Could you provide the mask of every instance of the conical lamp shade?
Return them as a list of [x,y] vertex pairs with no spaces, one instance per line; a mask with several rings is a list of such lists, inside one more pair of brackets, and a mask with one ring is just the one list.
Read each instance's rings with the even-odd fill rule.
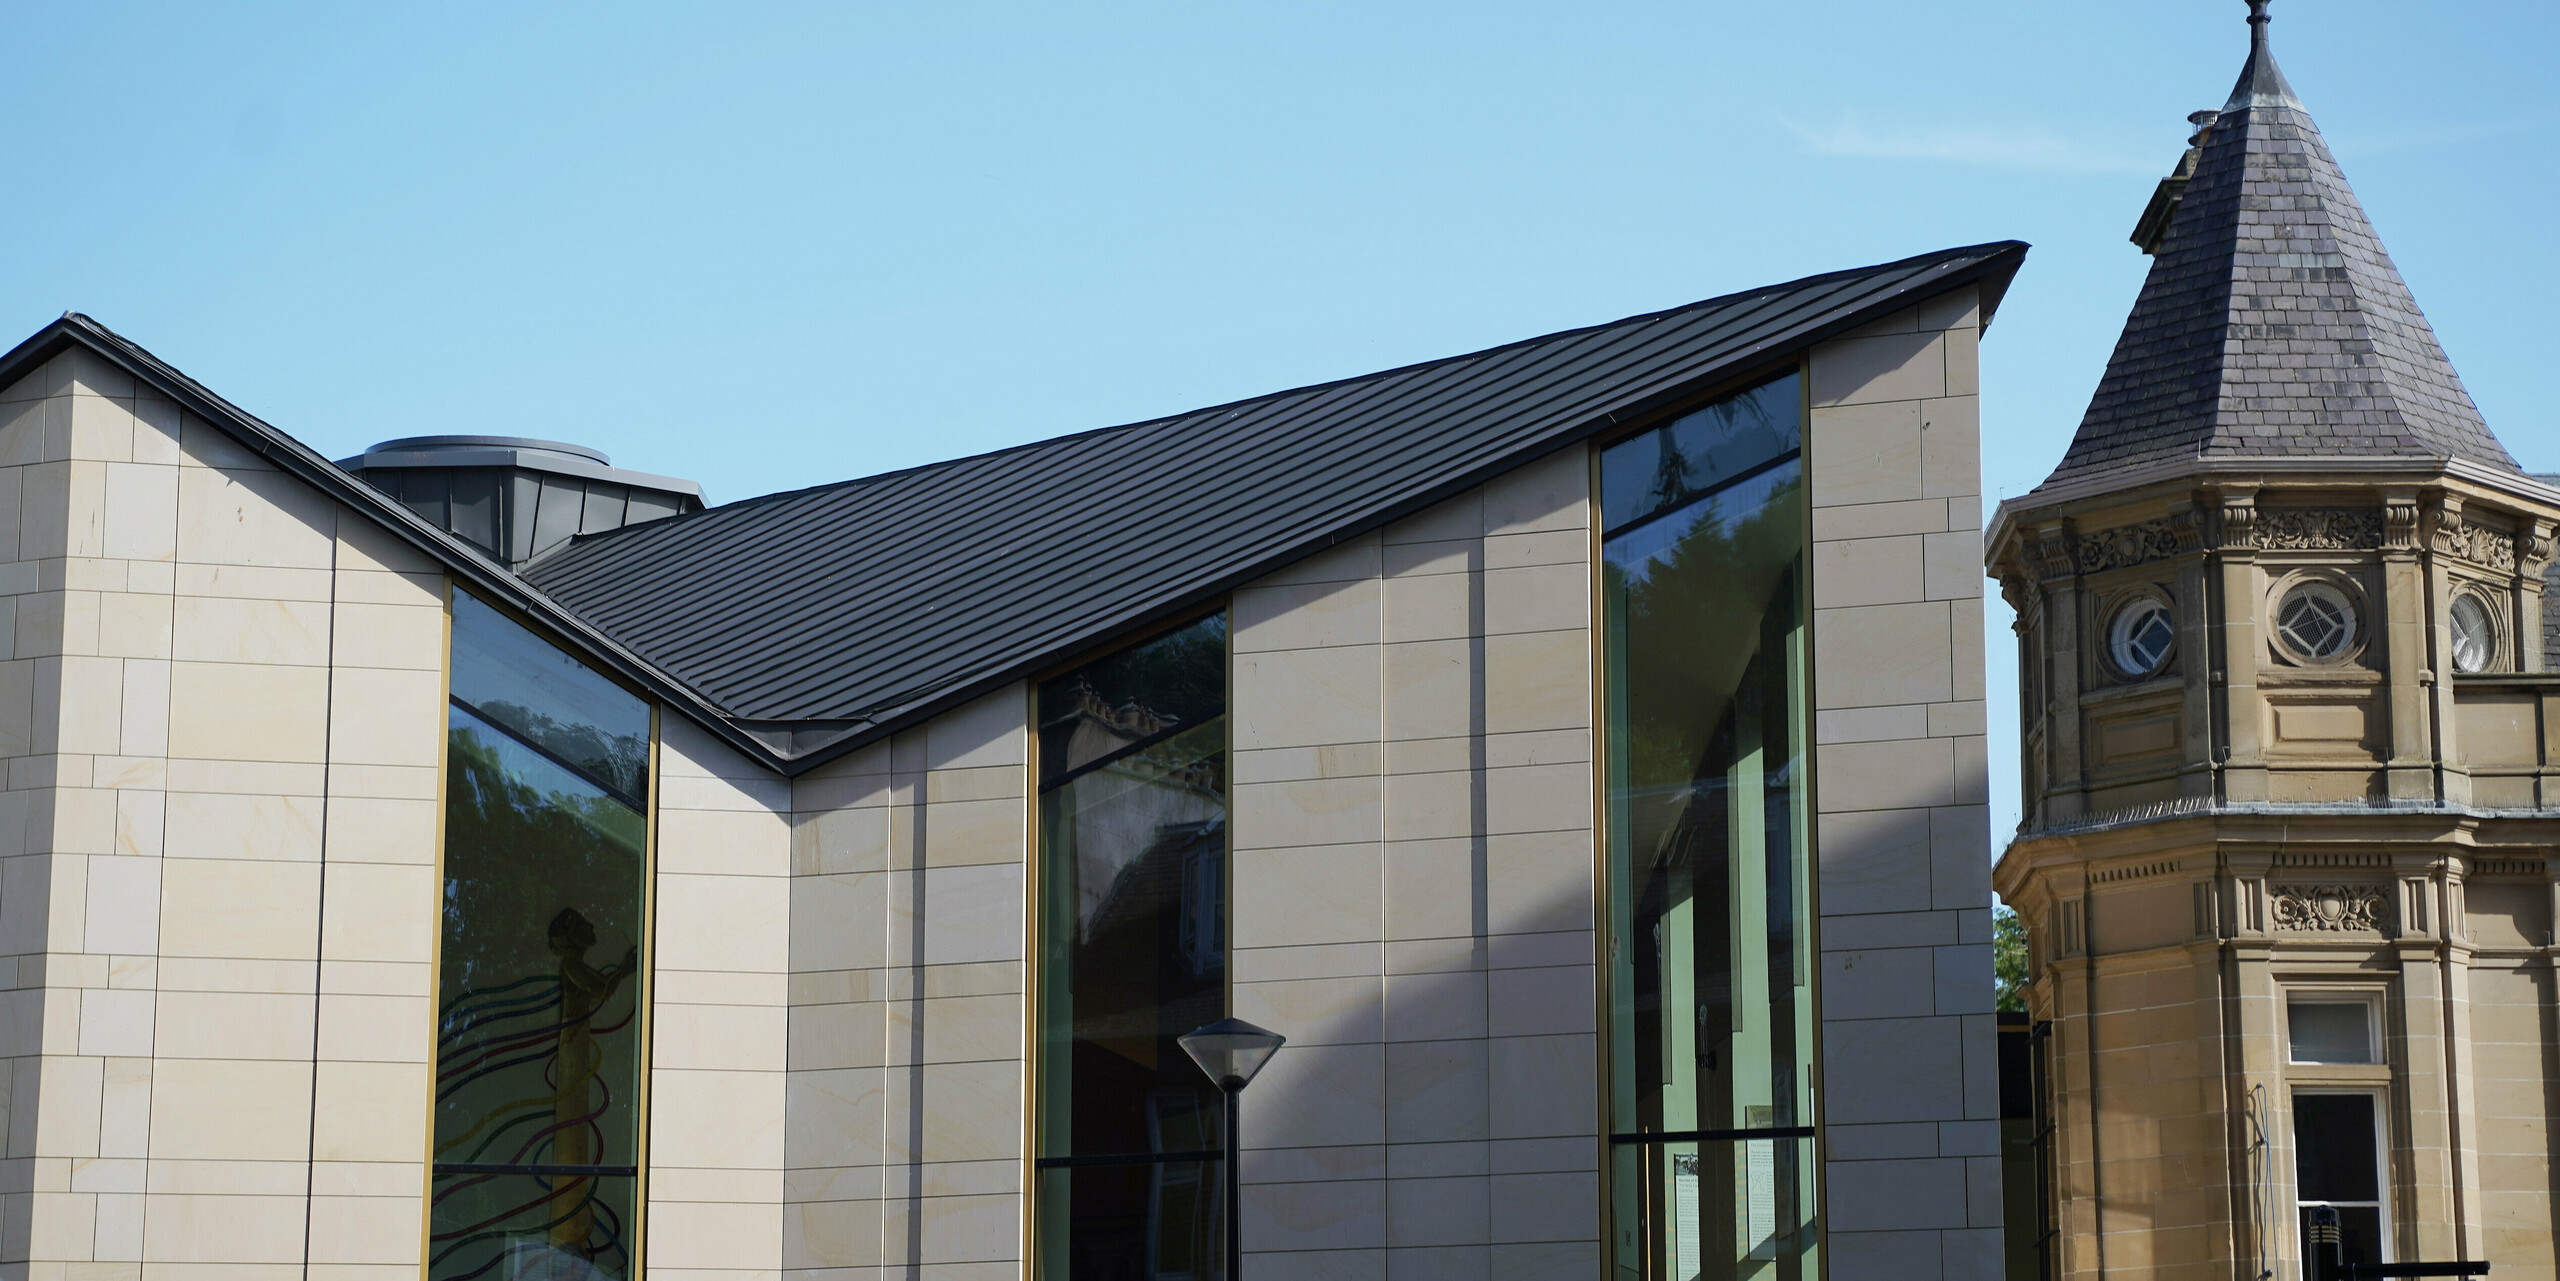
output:
[[1235,1018],[1225,1018],[1202,1027],[1177,1039],[1180,1045],[1211,1079],[1225,1090],[1242,1090],[1286,1040],[1282,1035]]

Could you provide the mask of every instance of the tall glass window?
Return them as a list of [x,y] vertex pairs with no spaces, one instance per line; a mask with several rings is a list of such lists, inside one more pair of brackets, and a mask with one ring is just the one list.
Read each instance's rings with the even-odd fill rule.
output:
[[1799,379],[1790,374],[1606,449],[1600,459],[1606,652],[1614,1256],[1618,1276],[1656,1281],[1810,1278],[1817,1275],[1807,843],[1806,530]]
[[473,597],[456,591],[453,603],[429,1276],[441,1281],[511,1278],[629,1278],[637,1246],[641,986],[651,713],[646,703]]
[[1038,693],[1041,845],[1038,1167],[1041,1275],[1054,1281],[1216,1281],[1221,1278],[1221,1096],[1175,1039],[1227,1014],[1226,619],[1217,614],[1042,684]]

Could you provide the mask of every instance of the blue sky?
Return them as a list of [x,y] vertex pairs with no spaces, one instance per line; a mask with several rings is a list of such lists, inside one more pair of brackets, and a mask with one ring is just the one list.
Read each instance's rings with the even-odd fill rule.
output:
[[[1822,271],[1999,238],[2037,246],[1984,346],[1986,491],[2026,490],[2059,458],[2148,262],[2123,239],[2198,108],[2220,105],[2246,50],[2239,0],[2034,4],[2019,0],[1822,0],[1821,4],[880,4],[852,5],[41,6],[12,15],[19,70],[0,82],[0,114],[18,123],[0,215],[0,333],[27,334],[67,307],[87,312],[333,457],[397,435],[484,431],[600,445],[627,466],[699,478],[716,501],[843,478],[1406,363]],[[2560,339],[2560,246],[2549,233],[2560,145],[2560,84],[2541,61],[2560,38],[2560,5],[2278,0],[2275,46],[2492,425],[2530,468],[2560,471],[2560,441],[2542,372]],[[2006,621],[1994,602],[1992,729],[2012,725]],[[2015,823],[2014,744],[1994,737],[1995,832]]]

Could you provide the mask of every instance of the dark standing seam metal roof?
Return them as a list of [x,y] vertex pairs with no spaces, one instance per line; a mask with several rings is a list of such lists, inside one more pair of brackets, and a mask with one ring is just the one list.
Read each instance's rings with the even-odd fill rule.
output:
[[2516,464],[2489,430],[2267,45],[2264,6],[2253,4],[2251,57],[2209,137],[2079,431],[2047,485],[2130,466],[2199,458],[2268,456],[2457,457],[2509,471]]
[[1986,318],[2027,247],[2003,241],[1817,277],[1401,369],[890,474],[748,501],[583,539],[524,572],[542,591],[744,722],[759,722],[777,754],[808,762],[1204,602],[1243,581],[1440,500],[1545,453],[1793,356],[1805,346],[1967,283],[1984,284]]

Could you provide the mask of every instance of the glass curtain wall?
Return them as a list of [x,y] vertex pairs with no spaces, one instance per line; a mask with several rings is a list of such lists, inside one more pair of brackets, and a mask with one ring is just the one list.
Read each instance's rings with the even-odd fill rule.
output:
[[1614,1258],[1618,1276],[1649,1281],[1801,1280],[1818,1276],[1811,1066],[1813,1026],[1807,856],[1806,523],[1799,378],[1790,374],[1605,449],[1600,466],[1606,659]]
[[466,593],[453,595],[429,1276],[437,1281],[631,1278],[637,1250],[642,988],[651,710],[645,702]]
[[1038,691],[1041,847],[1038,1170],[1041,1276],[1052,1281],[1222,1281],[1222,1098],[1175,1039],[1227,1014],[1226,620],[1222,613],[1145,642],[1043,684]]

